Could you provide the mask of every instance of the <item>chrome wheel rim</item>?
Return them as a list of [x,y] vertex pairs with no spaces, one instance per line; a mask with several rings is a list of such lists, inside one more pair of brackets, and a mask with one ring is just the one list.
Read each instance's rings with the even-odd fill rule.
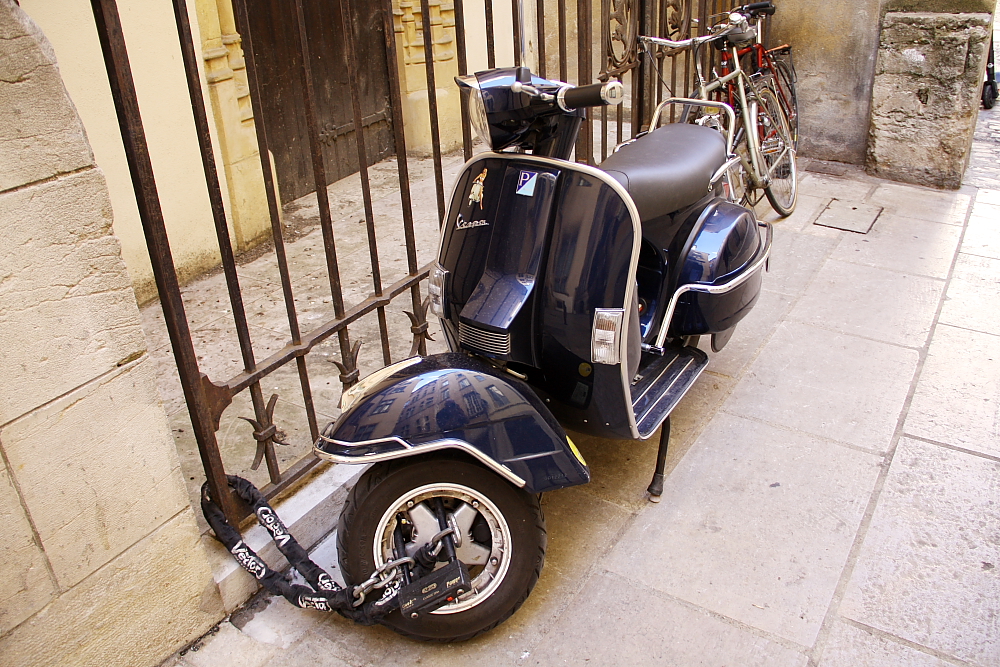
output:
[[[404,544],[408,555],[412,555],[438,531],[436,519],[430,501],[439,497],[445,503],[449,524],[457,526],[461,535],[460,545],[456,545],[456,555],[467,566],[472,582],[471,590],[436,610],[432,614],[445,615],[467,611],[489,598],[502,583],[509,569],[511,558],[511,533],[506,520],[494,503],[480,492],[460,484],[438,483],[421,486],[402,495],[389,505],[377,524],[373,542],[373,554],[376,567],[393,558],[393,536],[397,523],[397,515],[405,515],[412,525],[413,536]],[[484,524],[488,528],[489,544],[484,542]]]

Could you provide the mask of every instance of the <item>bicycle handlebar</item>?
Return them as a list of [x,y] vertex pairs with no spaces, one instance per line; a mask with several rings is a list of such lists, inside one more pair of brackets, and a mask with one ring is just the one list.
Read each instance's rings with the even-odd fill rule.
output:
[[735,10],[740,13],[748,13],[753,17],[760,15],[772,15],[775,13],[776,9],[775,5],[770,0],[762,2],[756,2],[745,5]]
[[[722,29],[709,35],[676,41],[662,38],[644,36],[640,35],[639,40],[652,44],[677,49],[681,49],[699,45],[717,40],[736,30],[740,26],[730,23],[721,25]],[[755,18],[762,15],[773,15],[777,9],[771,0],[750,3],[734,9],[730,14],[738,14],[750,18]]]

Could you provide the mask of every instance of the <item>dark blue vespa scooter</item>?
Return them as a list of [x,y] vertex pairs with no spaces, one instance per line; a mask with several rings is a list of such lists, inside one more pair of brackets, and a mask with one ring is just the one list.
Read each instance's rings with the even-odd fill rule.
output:
[[[470,159],[459,175],[442,233],[438,263],[430,279],[431,308],[441,322],[451,353],[408,359],[379,370],[344,393],[341,418],[329,425],[316,445],[316,455],[338,463],[372,463],[351,493],[339,521],[340,564],[347,583],[358,584],[389,561],[433,557],[456,572],[419,588],[446,587],[447,594],[424,606],[413,596],[382,622],[415,638],[446,641],[470,638],[501,623],[519,607],[534,586],[545,558],[546,534],[537,497],[544,492],[589,482],[589,469],[564,428],[610,438],[646,439],[663,426],[651,497],[659,499],[671,412],[706,366],[707,354],[693,345],[698,336],[711,335],[717,352],[756,302],[770,246],[770,227],[726,197],[727,142],[718,130],[691,124],[665,125],[624,146],[598,168],[569,162],[586,107],[621,103],[622,86],[616,82],[577,88],[532,76],[526,68],[507,68],[460,78],[478,134],[493,150]],[[403,586],[411,584],[409,565],[402,565]]]

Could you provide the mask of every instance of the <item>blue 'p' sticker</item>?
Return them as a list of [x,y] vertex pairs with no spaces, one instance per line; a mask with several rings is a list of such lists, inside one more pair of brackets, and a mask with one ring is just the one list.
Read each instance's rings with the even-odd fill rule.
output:
[[538,174],[537,172],[523,171],[520,172],[516,193],[520,195],[529,196],[533,196]]

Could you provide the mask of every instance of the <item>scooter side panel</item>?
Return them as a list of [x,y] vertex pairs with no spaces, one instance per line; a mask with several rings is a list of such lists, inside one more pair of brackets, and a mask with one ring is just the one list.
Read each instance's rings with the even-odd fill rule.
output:
[[[533,292],[540,275],[560,169],[527,162],[512,155],[487,157],[467,165],[453,196],[445,228],[439,261],[453,278],[446,287],[445,299],[449,306],[446,318],[457,331],[464,324],[467,345],[474,351],[498,359],[536,365],[537,352],[532,331]],[[476,346],[476,341],[488,344]]]
[[463,450],[514,483],[536,493],[586,483],[590,479],[588,467],[573,452],[564,430],[527,385],[485,363],[465,355],[451,353],[428,357],[388,377],[372,388],[335,422],[327,427],[314,448],[318,456],[339,462],[361,463],[405,457],[442,449]]
[[600,179],[585,173],[572,172],[565,175],[557,204],[540,308],[543,334],[541,365],[544,375],[543,389],[551,400],[549,404],[563,423],[575,430],[617,438],[632,438],[630,397],[625,394],[621,366],[591,363],[594,310],[598,308],[626,308],[625,300],[629,281],[636,279],[629,270],[633,257],[635,234],[631,215],[621,196]]

